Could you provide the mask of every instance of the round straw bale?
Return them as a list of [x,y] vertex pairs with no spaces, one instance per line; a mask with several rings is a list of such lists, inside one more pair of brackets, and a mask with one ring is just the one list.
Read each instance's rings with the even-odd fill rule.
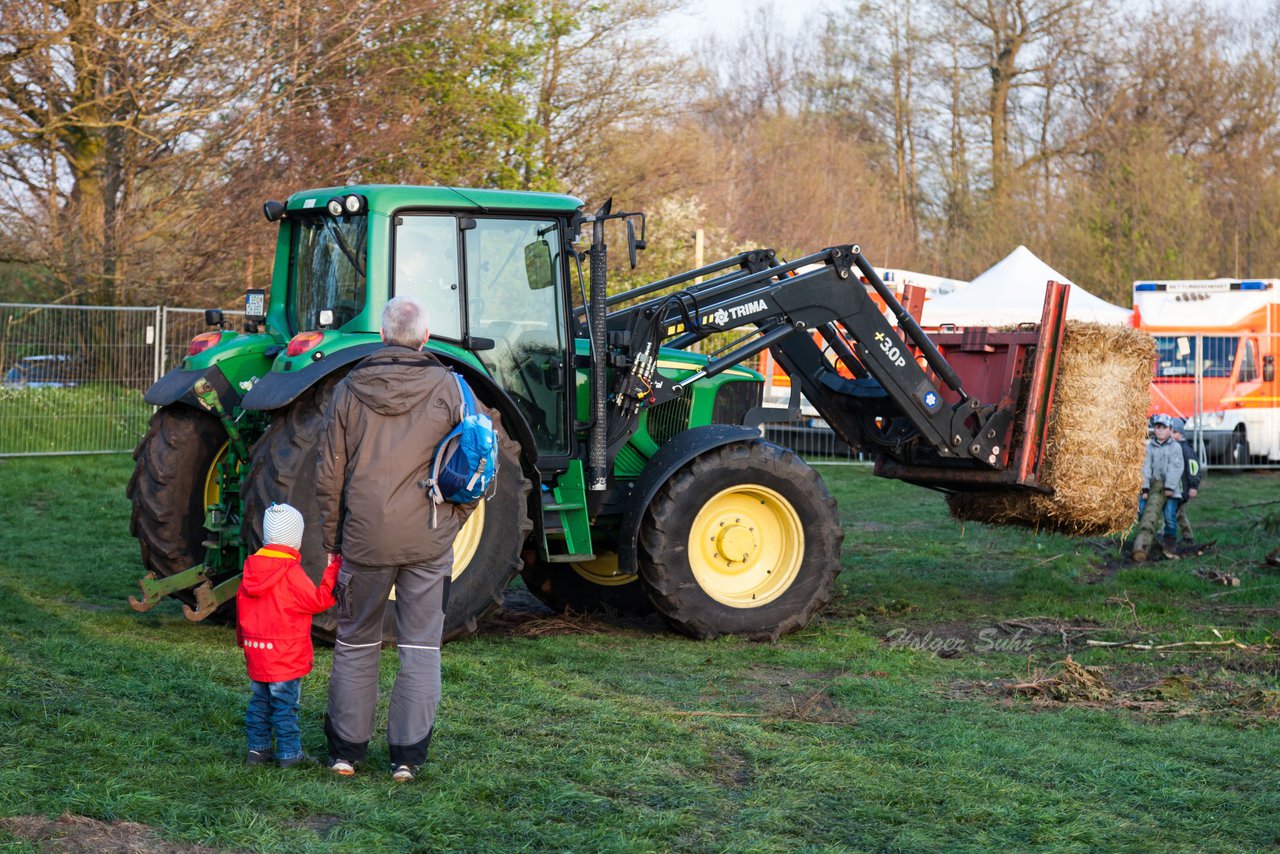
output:
[[948,495],[948,504],[955,518],[997,524],[1014,524],[1078,535],[1098,535],[1119,532],[1129,528],[1136,516],[1147,433],[1146,417],[1155,351],[1154,340],[1146,333],[1126,327],[1068,321],[1059,358],[1058,374],[1041,472],[1041,483],[1054,491],[1049,495],[1014,489]]

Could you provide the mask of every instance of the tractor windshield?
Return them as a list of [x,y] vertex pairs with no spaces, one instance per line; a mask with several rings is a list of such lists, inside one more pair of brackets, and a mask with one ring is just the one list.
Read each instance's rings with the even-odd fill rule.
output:
[[316,329],[321,325],[321,311],[332,311],[332,321],[326,325],[337,328],[355,317],[363,308],[366,296],[366,250],[367,216],[351,215],[336,218],[318,213],[296,219],[293,229],[289,283],[291,317],[295,332]]

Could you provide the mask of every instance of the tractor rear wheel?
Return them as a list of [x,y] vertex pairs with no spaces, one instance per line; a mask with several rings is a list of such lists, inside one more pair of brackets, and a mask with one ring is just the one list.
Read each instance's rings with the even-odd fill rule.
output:
[[[503,592],[521,564],[521,548],[532,526],[527,514],[527,497],[532,486],[519,465],[519,445],[497,424],[499,440],[499,471],[493,496],[482,501],[458,535],[454,545],[454,566],[443,638],[449,640],[475,632],[479,620],[501,605]],[[255,446],[245,490],[245,530],[251,551],[262,546],[262,514],[272,502],[287,502],[299,510],[306,521],[301,553],[308,574],[318,581],[325,562],[315,490],[315,467],[324,413],[340,376],[331,375],[303,394],[285,410],[274,412],[270,426]],[[336,638],[337,616],[332,609],[313,618],[313,636],[329,643]],[[384,623],[384,640],[394,641],[396,631],[393,602],[389,602]],[[425,458],[431,449],[421,449]]]
[[636,574],[619,574],[618,569],[618,555],[615,551],[599,552],[594,560],[568,563],[539,562],[526,565],[521,574],[526,586],[533,595],[555,611],[571,610],[584,613],[605,611],[623,614],[645,614],[654,610]]
[[[205,509],[219,500],[220,487],[216,466],[227,452],[227,433],[217,418],[194,408],[175,403],[159,409],[151,418],[147,432],[134,451],[135,468],[125,492],[132,505],[130,532],[138,540],[144,566],[158,577],[168,576],[202,563],[205,558]],[[188,604],[195,604],[194,595],[188,590],[173,595]]]
[[834,501],[819,475],[791,451],[765,441],[735,443],[708,450],[674,473],[653,498],[641,523],[638,554],[641,581],[659,614],[677,631],[703,640],[729,633],[770,640],[802,628],[827,602],[840,569],[839,554],[843,536]]

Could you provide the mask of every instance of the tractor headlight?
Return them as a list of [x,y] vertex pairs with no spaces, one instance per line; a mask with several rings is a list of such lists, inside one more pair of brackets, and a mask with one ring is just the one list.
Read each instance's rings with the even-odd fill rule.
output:
[[340,199],[335,197],[328,201],[326,206],[328,213],[335,217],[342,216],[344,213],[344,208],[343,201]]
[[363,200],[359,195],[353,194],[349,194],[344,198],[343,203],[345,210],[351,214],[356,214],[360,213],[363,207]]

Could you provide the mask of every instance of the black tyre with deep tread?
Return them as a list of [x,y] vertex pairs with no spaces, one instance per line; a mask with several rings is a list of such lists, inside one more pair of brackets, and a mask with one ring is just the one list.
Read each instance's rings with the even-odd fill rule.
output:
[[[657,611],[673,629],[696,638],[709,639],[724,634],[744,635],[756,640],[771,640],[804,627],[828,601],[840,568],[839,556],[843,535],[834,500],[819,475],[792,452],[764,440],[721,445],[698,456],[668,478],[651,502],[640,525],[638,557],[641,581]],[[691,529],[702,508],[718,494],[737,487],[761,487],[776,493],[794,510],[803,527],[803,552],[795,579],[773,599],[757,607],[733,607],[711,597],[699,583],[690,564],[689,545]]]
[[[134,451],[135,468],[125,492],[132,505],[130,532],[138,540],[144,566],[158,577],[169,576],[203,562],[205,558],[205,484],[228,436],[217,418],[183,404],[171,404],[160,409],[152,416],[147,432]],[[189,590],[174,595],[189,605],[196,601]]]
[[648,614],[654,610],[637,576],[628,582],[614,585],[596,583],[569,564],[563,563],[537,562],[525,566],[521,574],[526,587],[536,598],[555,611],[571,610],[582,613],[609,612],[628,615]]
[[[269,427],[255,446],[245,489],[245,531],[251,551],[262,546],[262,513],[273,501],[286,502],[300,510],[306,522],[301,552],[307,573],[318,581],[325,562],[314,484],[317,453],[324,413],[340,375],[330,375],[298,398],[288,408],[273,412]],[[521,565],[521,548],[532,527],[526,504],[531,485],[519,466],[519,445],[497,424],[500,452],[496,490],[485,506],[484,529],[474,556],[452,582],[443,639],[450,640],[475,632],[479,621],[501,605],[504,590]],[[336,617],[332,609],[313,618],[313,634],[322,641],[332,642],[336,633]],[[388,642],[395,639],[394,609],[389,603],[383,636]]]

